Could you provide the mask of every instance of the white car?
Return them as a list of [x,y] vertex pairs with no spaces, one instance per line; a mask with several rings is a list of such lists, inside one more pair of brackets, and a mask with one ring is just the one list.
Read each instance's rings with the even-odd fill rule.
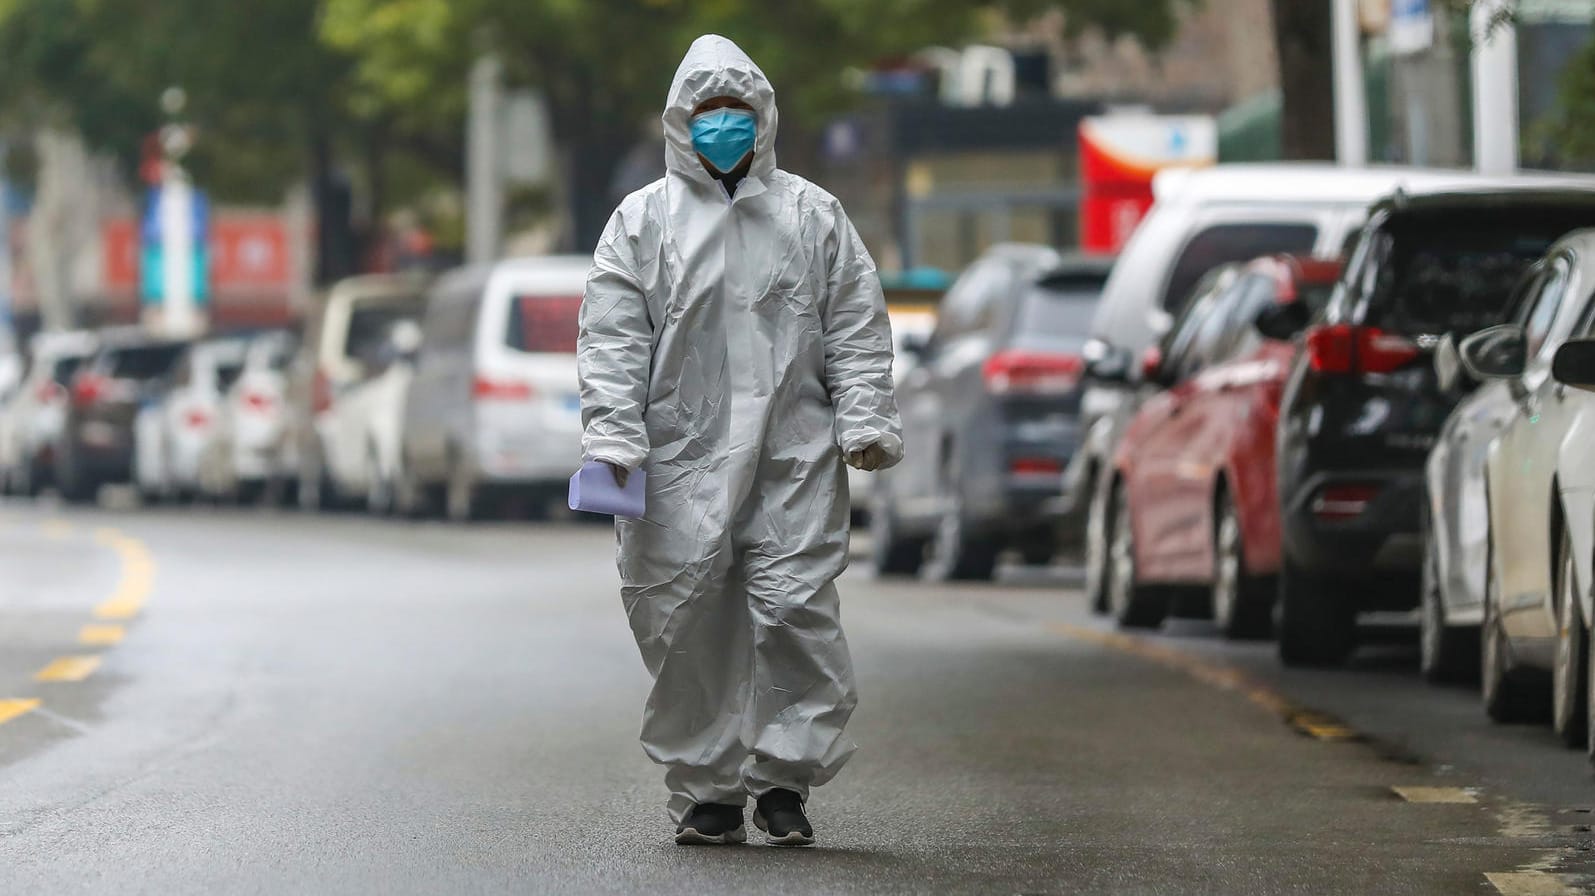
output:
[[347,279],[334,285],[311,319],[303,347],[290,375],[290,431],[287,449],[295,460],[298,504],[305,509],[340,506],[365,498],[367,487],[364,477],[356,474],[363,468],[349,462],[350,458],[364,458],[365,443],[346,443],[348,433],[361,434],[361,428],[350,424],[342,403],[349,392],[370,377],[369,362],[399,320],[418,320],[424,306],[427,279],[410,275],[371,275]]
[[393,513],[400,466],[401,437],[405,402],[413,379],[415,360],[423,339],[419,323],[402,319],[394,324],[383,343],[366,358],[367,378],[345,391],[331,425],[336,431],[329,443],[337,448],[327,457],[342,494],[355,494],[363,490],[367,510],[377,514]]
[[[895,382],[901,382],[903,377],[917,362],[917,352],[923,348],[935,326],[936,318],[935,312],[930,310],[889,310],[894,346],[893,376]],[[876,475],[850,467],[847,471],[850,500],[855,520],[862,521],[866,516]]]
[[[1555,327],[1531,320],[1528,325],[1508,324],[1490,328],[1463,339],[1459,351],[1463,363],[1474,376],[1505,381],[1516,404],[1515,412],[1488,452],[1485,483],[1489,517],[1486,593],[1481,636],[1482,689],[1487,712],[1497,721],[1526,720],[1550,714],[1556,731],[1569,745],[1588,744],[1589,640],[1592,529],[1595,524],[1595,469],[1587,454],[1595,429],[1595,396],[1567,384],[1578,381],[1578,347],[1568,351]],[[1576,316],[1571,335],[1584,341],[1594,335],[1595,230],[1580,230],[1560,240],[1548,254],[1538,282],[1539,303],[1561,302]]]
[[[1484,614],[1490,530],[1486,499],[1486,462],[1491,445],[1519,411],[1516,391],[1504,380],[1488,380],[1460,401],[1444,424],[1426,463],[1426,504],[1420,614],[1420,668],[1425,678],[1435,682],[1464,681],[1477,674],[1479,659],[1479,633]],[[1517,289],[1514,324],[1524,330],[1530,340],[1548,352],[1567,338],[1585,308],[1562,288],[1567,274],[1561,264],[1542,262],[1529,269]],[[1436,353],[1436,366],[1445,390],[1453,389],[1462,378],[1454,343],[1449,337]]]
[[134,481],[141,494],[148,499],[183,499],[199,494],[201,460],[218,425],[224,396],[241,374],[249,344],[244,338],[225,338],[202,341],[187,348],[154,398],[141,406],[135,420]]
[[297,345],[293,335],[284,331],[270,331],[252,337],[246,350],[242,370],[224,396],[218,410],[217,423],[202,453],[199,475],[201,492],[211,499],[227,501],[253,501],[264,494],[269,485],[287,472],[284,449],[287,417],[286,375]]
[[576,361],[579,310],[591,261],[586,255],[513,259],[485,267],[461,269],[441,278],[430,292],[423,322],[423,341],[405,407],[399,499],[405,510],[422,509],[434,493],[442,490],[447,517],[464,521],[482,515],[493,498],[522,498],[535,513],[563,500],[569,477],[581,462],[581,423]]
[[0,483],[11,493],[33,495],[50,482],[54,465],[52,453],[64,427],[71,380],[81,365],[97,348],[97,339],[91,332],[45,332],[35,336],[30,345],[31,363],[18,388],[0,411]]

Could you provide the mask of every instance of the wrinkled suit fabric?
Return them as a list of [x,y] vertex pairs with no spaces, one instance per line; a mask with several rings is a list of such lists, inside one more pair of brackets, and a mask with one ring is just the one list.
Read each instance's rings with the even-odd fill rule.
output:
[[[695,40],[673,80],[663,118],[667,147],[667,176],[623,200],[598,244],[582,307],[579,356],[585,456],[648,470],[646,516],[616,523],[623,604],[653,684],[640,735],[646,754],[665,767],[671,814],[678,822],[695,803],[746,804],[747,798],[780,786],[803,794],[833,777],[855,749],[843,730],[858,699],[834,581],[848,563],[848,511],[843,454],[879,443],[889,465],[902,457],[900,426],[892,388],[890,327],[873,261],[834,196],[776,167],[774,150],[778,119],[773,89],[759,68],[731,40],[711,35]],[[732,196],[704,168],[692,148],[689,118],[697,104],[719,95],[743,99],[757,110],[758,130],[751,168]]]

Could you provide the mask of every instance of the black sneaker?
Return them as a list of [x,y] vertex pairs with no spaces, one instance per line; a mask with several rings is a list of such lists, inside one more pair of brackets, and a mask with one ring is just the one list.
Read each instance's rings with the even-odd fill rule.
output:
[[773,789],[757,799],[753,820],[755,825],[767,834],[767,844],[774,846],[809,846],[815,843],[812,827],[804,812],[802,798],[794,791],[783,789]]
[[682,845],[723,845],[744,843],[746,839],[742,807],[732,805],[707,803],[694,806],[677,828],[675,843]]

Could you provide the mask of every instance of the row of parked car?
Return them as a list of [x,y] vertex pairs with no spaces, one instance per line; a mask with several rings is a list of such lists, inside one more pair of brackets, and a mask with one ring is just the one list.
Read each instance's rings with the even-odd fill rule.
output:
[[1276,637],[1284,663],[1338,665],[1354,651],[1365,614],[1399,612],[1419,623],[1423,674],[1434,680],[1480,680],[1487,710],[1494,719],[1549,718],[1569,743],[1590,744],[1595,516],[1595,395],[1595,229],[1595,179],[1531,175],[1491,179],[1458,172],[1237,166],[1159,175],[1154,207],[1111,270],[1036,247],[997,246],[962,275],[946,296],[938,325],[899,384],[909,456],[882,479],[871,503],[876,571],[948,579],[989,578],[1003,552],[1036,564],[1070,543],[1082,546],[1088,600],[1124,627],[1155,627],[1171,616],[1210,617],[1229,638]]
[[365,506],[380,513],[443,513],[460,520],[513,509],[537,516],[563,497],[563,484],[579,456],[580,419],[575,370],[578,311],[590,259],[572,256],[517,260],[451,272],[435,279],[406,276],[368,276],[340,282],[319,304],[303,332],[271,330],[184,341],[163,339],[138,328],[41,334],[32,341],[28,373],[0,406],[0,484],[10,493],[33,494],[52,485],[69,501],[91,501],[103,485],[132,485],[147,501],[276,499],[314,508]]

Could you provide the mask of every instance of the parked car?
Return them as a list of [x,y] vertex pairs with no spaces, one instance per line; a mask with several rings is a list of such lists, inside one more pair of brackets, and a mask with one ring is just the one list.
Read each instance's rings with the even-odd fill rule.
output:
[[[1320,164],[1239,164],[1200,169],[1170,169],[1154,177],[1155,204],[1124,247],[1092,322],[1085,390],[1080,413],[1081,440],[1064,477],[1063,511],[1072,528],[1085,528],[1093,502],[1105,503],[1111,459],[1139,398],[1138,357],[1168,331],[1171,318],[1185,306],[1205,274],[1226,263],[1242,263],[1267,254],[1287,253],[1337,259],[1361,225],[1371,204],[1402,186],[1428,188],[1477,180],[1474,174],[1400,167],[1359,169]],[[1088,599],[1094,607],[1104,605],[1103,577],[1088,578]]]
[[201,460],[216,431],[226,395],[242,372],[249,341],[238,336],[201,340],[186,349],[171,370],[146,395],[135,421],[134,481],[145,500],[188,500],[199,495]]
[[367,377],[347,391],[335,424],[340,427],[335,444],[360,449],[341,459],[339,479],[345,489],[364,488],[366,509],[378,515],[395,512],[400,464],[404,411],[423,336],[421,327],[415,320],[396,320],[385,338],[365,360]]
[[[1437,683],[1470,681],[1478,674],[1480,655],[1479,634],[1484,612],[1489,534],[1489,521],[1485,493],[1485,470],[1489,447],[1519,409],[1514,391],[1504,379],[1476,380],[1461,365],[1454,336],[1448,335],[1437,349],[1435,361],[1438,385],[1445,392],[1463,396],[1443,425],[1425,466],[1425,503],[1421,521],[1424,547],[1420,600],[1420,671],[1426,679]],[[1522,279],[1510,303],[1517,325],[1534,334],[1534,340],[1557,345],[1567,337],[1583,307],[1557,285],[1566,281],[1563,264],[1536,263]]]
[[[900,384],[907,372],[917,364],[935,324],[936,316],[932,309],[896,309],[888,306],[894,345],[893,377],[895,382]],[[877,478],[875,474],[849,467],[847,471],[849,492],[854,525],[867,524],[868,510]]]
[[423,322],[423,340],[405,405],[398,497],[402,510],[425,508],[439,491],[447,517],[461,522],[484,515],[502,498],[521,498],[536,512],[563,501],[570,473],[580,464],[580,409],[575,358],[579,310],[591,259],[582,255],[520,259],[458,270],[442,277],[429,293]]
[[1470,331],[1506,320],[1515,282],[1562,234],[1595,223],[1595,191],[1589,180],[1570,179],[1546,188],[1544,178],[1505,179],[1476,189],[1399,193],[1374,208],[1330,305],[1300,341],[1281,408],[1278,458],[1284,539],[1280,586],[1280,655],[1289,665],[1341,663],[1356,646],[1358,614],[1369,610],[1411,611],[1419,604],[1421,563],[1420,523],[1426,459],[1457,398],[1440,390],[1430,355],[1445,333]]
[[287,373],[298,346],[297,337],[289,331],[273,330],[250,336],[241,371],[223,397],[210,438],[201,455],[199,478],[201,492],[211,500],[252,502],[265,495],[267,489],[288,471],[284,448],[287,426]]
[[1059,478],[1076,445],[1083,348],[1091,315],[1112,260],[1064,255],[1042,245],[1001,245],[986,251],[953,285],[943,302],[935,329],[919,363],[906,375],[897,392],[907,448],[904,461],[877,479],[870,516],[875,568],[879,574],[914,574],[923,566],[931,579],[988,579],[1004,549],[1016,548],[1028,564],[1050,562],[1062,536],[1058,504]]
[[289,377],[289,434],[286,441],[287,461],[293,465],[298,503],[306,509],[343,505],[365,497],[364,479],[343,478],[363,462],[366,445],[340,443],[339,434],[361,430],[340,419],[345,393],[367,377],[366,362],[398,320],[418,320],[423,310],[428,280],[420,275],[400,275],[369,275],[347,279],[335,284],[308,321],[305,340]]
[[54,451],[65,421],[71,380],[80,366],[95,350],[97,339],[94,334],[83,331],[41,333],[34,337],[30,345],[30,362],[19,388],[0,414],[0,479],[8,493],[32,496],[53,483]]
[[159,390],[160,381],[173,368],[188,342],[153,336],[138,328],[102,331],[97,352],[76,372],[71,383],[68,411],[53,453],[55,483],[66,499],[75,502],[93,501],[101,485],[131,483],[134,471],[135,420],[142,405]]
[[[1569,330],[1586,339],[1595,329],[1595,307],[1589,299],[1595,287],[1595,230],[1573,234],[1553,247],[1536,282],[1543,306],[1569,305],[1569,313],[1489,328],[1462,341],[1460,355],[1472,374],[1504,382],[1514,402],[1514,411],[1490,448],[1484,471],[1489,530],[1482,638],[1482,689],[1487,712],[1498,721],[1518,721],[1550,714],[1556,731],[1571,745],[1586,743],[1588,656],[1587,619],[1578,582],[1575,560],[1574,532],[1591,528],[1595,507],[1580,492],[1595,489],[1595,470],[1586,473],[1589,442],[1569,442],[1569,435],[1593,402],[1552,375],[1555,357]],[[1555,327],[1571,316],[1577,323]]]
[[1277,255],[1255,261],[1236,274],[1227,287],[1204,294],[1185,313],[1165,359],[1155,354],[1147,359],[1147,380],[1162,390],[1144,402],[1128,426],[1114,460],[1105,526],[1109,606],[1121,626],[1155,626],[1170,610],[1170,586],[1198,587],[1205,591],[1198,613],[1212,616],[1227,637],[1261,637],[1270,632],[1279,549],[1279,516],[1274,467],[1276,418],[1297,324],[1324,306],[1340,269],[1337,263]]

